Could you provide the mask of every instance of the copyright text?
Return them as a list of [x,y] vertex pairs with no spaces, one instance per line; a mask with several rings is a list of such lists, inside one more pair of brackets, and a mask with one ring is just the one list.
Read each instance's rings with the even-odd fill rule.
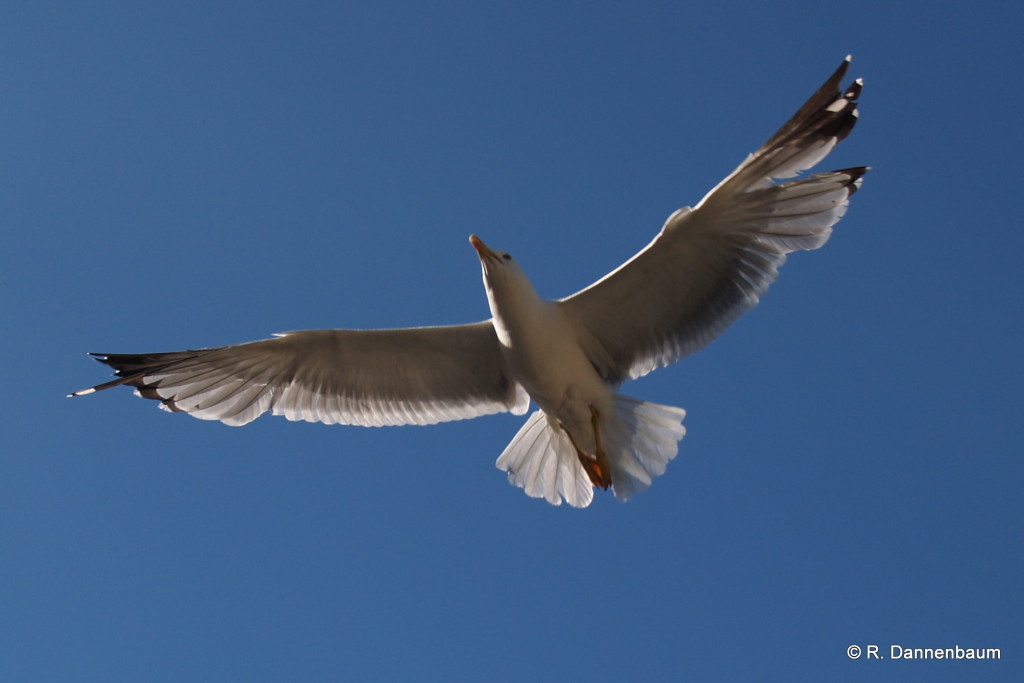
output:
[[852,644],[847,649],[847,656],[851,659],[884,659],[907,660],[952,659],[962,660],[967,659],[1001,659],[1001,650],[997,648],[965,648],[958,645],[941,648],[920,648],[906,647],[900,644],[893,644],[886,646],[881,646],[874,644],[867,644],[863,646]]

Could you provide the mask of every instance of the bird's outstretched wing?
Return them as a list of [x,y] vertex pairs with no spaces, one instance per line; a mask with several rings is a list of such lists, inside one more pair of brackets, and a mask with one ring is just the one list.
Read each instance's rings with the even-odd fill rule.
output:
[[786,124],[693,208],[683,208],[671,215],[658,235],[643,251],[597,282],[560,302],[560,307],[580,331],[582,344],[603,379],[614,385],[669,364],[705,346],[745,311],[753,307],[775,278],[789,251],[817,249],[829,239],[832,227],[842,216],[867,167],[820,173],[780,183],[772,179],[790,178],[820,162],[853,128],[857,119],[856,103],[863,83],[858,79],[844,90],[838,89],[849,65],[849,57]]
[[466,325],[383,330],[328,330],[291,332],[267,340],[206,349],[150,354],[91,354],[116,370],[118,379],[71,395],[81,395],[123,384],[135,387],[139,396],[159,400],[165,409],[232,425],[244,425],[268,410],[291,420],[373,426],[436,423],[501,412],[525,413],[529,400],[524,390],[507,376],[492,323],[488,321]]

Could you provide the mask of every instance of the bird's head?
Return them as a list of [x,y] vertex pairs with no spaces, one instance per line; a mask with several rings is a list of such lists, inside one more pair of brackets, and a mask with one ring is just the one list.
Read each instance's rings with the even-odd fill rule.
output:
[[481,263],[485,283],[494,286],[503,281],[514,279],[518,276],[522,278],[522,272],[513,258],[506,252],[492,250],[477,235],[470,235],[469,240],[476,252]]
[[524,295],[536,297],[528,278],[509,253],[490,249],[477,235],[471,235],[469,240],[476,251],[481,264],[484,284],[487,291],[492,310],[497,317],[496,304],[497,300],[506,300],[511,297],[517,298]]

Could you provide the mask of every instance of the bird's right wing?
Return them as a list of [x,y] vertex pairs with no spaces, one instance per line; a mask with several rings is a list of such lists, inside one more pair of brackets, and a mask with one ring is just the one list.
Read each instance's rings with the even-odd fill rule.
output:
[[292,420],[372,426],[436,423],[501,412],[525,413],[530,399],[523,389],[507,375],[491,321],[465,325],[384,330],[325,330],[289,332],[272,339],[222,347],[156,354],[91,354],[114,369],[119,379],[71,394],[82,395],[122,384],[132,386],[140,396],[161,401],[161,408],[231,425],[243,425],[268,411]]
[[605,381],[614,384],[643,375],[702,348],[744,312],[754,306],[773,281],[788,252],[818,248],[828,240],[833,226],[841,217],[866,168],[851,168],[775,183],[772,179],[791,177],[817,164],[851,131],[857,120],[856,101],[862,88],[859,79],[842,91],[838,88],[849,64],[849,58],[786,124],[693,208],[683,208],[671,215],[653,242],[623,265],[594,284],[560,302],[561,310],[577,329],[588,356]]

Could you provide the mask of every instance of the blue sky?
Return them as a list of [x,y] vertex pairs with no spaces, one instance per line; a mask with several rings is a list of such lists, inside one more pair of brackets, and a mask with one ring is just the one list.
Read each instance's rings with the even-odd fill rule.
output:
[[[0,460],[0,675],[7,680],[696,679],[1018,679],[1022,654],[1020,255],[1020,10],[1009,3],[594,3],[71,3],[8,2],[0,12],[1,282],[4,296],[3,456]],[[561,297],[603,275],[648,242],[672,210],[697,201],[792,113],[849,52],[865,83],[859,126],[822,167],[874,167],[827,247],[793,256],[761,304],[701,353],[625,387],[626,393],[689,410],[680,455],[651,489],[624,505],[605,493],[587,510],[551,507],[510,486],[492,464],[523,419],[506,415],[425,428],[326,427],[265,417],[241,430],[165,413],[121,390],[70,401],[64,394],[108,377],[84,352],[159,351],[246,341],[291,329],[460,323],[488,316],[470,232],[515,255],[544,296]],[[1002,648],[1001,662],[850,661],[850,645]]]

